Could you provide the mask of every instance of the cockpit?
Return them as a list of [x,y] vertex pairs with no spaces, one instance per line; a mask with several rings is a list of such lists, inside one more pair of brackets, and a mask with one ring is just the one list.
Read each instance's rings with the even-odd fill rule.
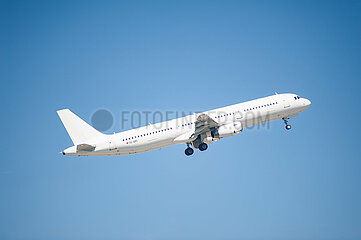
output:
[[296,100],[300,99],[300,96],[294,96],[295,101]]

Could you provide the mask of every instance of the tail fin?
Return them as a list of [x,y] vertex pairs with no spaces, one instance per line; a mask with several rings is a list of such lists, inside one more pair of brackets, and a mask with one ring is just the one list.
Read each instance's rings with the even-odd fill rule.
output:
[[104,136],[105,135],[101,133],[88,124],[68,109],[58,110],[57,112],[72,141],[75,145],[86,143],[87,143],[87,141],[95,138]]

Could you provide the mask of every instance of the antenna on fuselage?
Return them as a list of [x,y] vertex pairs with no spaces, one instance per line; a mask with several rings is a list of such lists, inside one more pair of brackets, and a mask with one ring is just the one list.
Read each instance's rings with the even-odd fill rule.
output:
[[277,91],[276,93],[275,91],[275,95],[278,95]]

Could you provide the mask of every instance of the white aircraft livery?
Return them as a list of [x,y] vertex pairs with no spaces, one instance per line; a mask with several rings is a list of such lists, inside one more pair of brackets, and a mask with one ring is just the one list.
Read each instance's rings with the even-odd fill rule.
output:
[[189,156],[193,154],[195,149],[205,151],[210,143],[220,140],[221,138],[228,137],[241,133],[244,128],[279,119],[283,120],[287,130],[292,129],[287,120],[307,109],[311,105],[310,101],[295,94],[276,94],[274,95],[224,107],[171,120],[134,129],[114,134],[104,134],[98,131],[78,117],[68,109],[59,110],[57,112],[71,139],[74,145],[61,152],[65,155],[88,156],[98,156],[125,155],[139,153],[161,148],[172,145],[181,143],[186,144],[185,154]]

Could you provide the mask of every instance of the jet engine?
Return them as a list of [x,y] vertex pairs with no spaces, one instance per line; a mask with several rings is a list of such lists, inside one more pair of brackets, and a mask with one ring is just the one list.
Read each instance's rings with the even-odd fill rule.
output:
[[243,129],[242,124],[241,122],[232,122],[214,129],[211,133],[212,133],[212,137],[216,138],[220,138],[232,136],[242,132]]
[[193,147],[197,149],[202,142],[203,144],[203,142],[208,144],[217,141],[221,138],[222,138],[235,135],[241,132],[242,132],[242,126],[241,122],[234,122],[218,127],[211,128],[208,132],[200,134],[192,143]]

